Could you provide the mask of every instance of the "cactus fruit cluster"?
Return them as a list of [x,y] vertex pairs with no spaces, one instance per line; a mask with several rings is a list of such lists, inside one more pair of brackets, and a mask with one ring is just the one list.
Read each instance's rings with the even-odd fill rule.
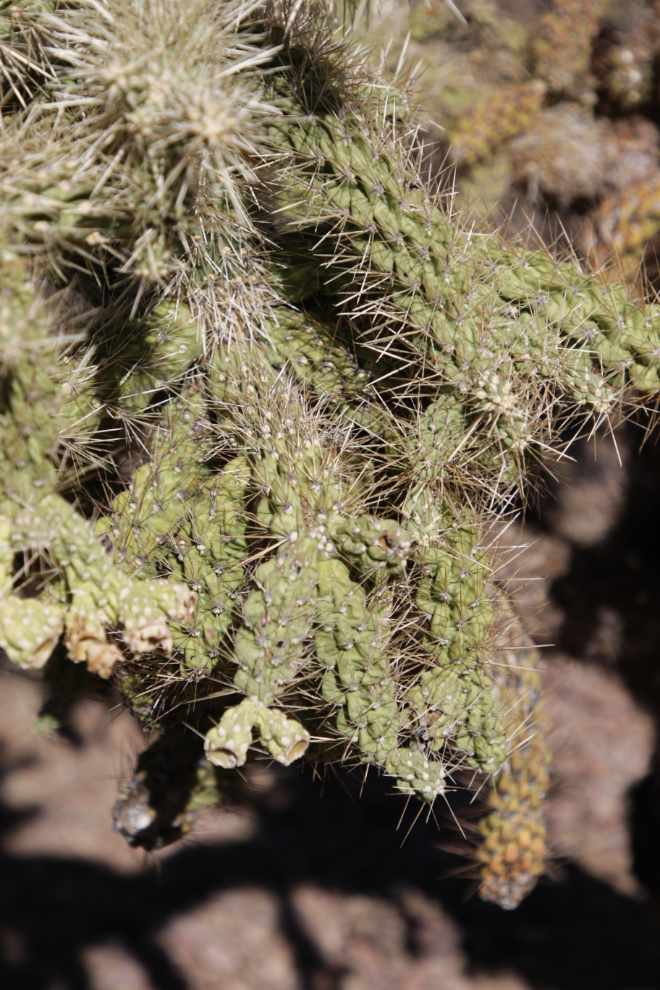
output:
[[0,645],[14,665],[43,672],[51,694],[43,713],[53,721],[71,684],[70,662],[113,682],[135,716],[158,733],[116,806],[117,827],[132,843],[153,848],[185,832],[199,811],[223,800],[235,770],[250,760],[337,762],[385,773],[400,792],[431,804],[466,775],[489,795],[479,859],[484,897],[513,908],[544,869],[543,799],[549,766],[534,653],[503,663],[491,523],[510,509],[558,445],[561,427],[592,430],[617,406],[660,391],[660,312],[571,261],[512,245],[463,221],[430,176],[407,95],[369,67],[345,36],[337,11],[320,3],[154,0],[19,0],[1,7],[0,266]]

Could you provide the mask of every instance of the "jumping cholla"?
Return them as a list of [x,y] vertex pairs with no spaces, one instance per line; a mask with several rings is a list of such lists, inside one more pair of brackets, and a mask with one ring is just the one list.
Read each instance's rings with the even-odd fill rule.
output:
[[[370,69],[335,9],[319,3],[156,0],[21,0],[0,6],[1,109],[0,492],[0,644],[14,665],[44,670],[54,698],[70,689],[70,679],[53,675],[72,661],[115,683],[136,717],[161,731],[116,807],[117,825],[133,843],[152,848],[185,832],[196,812],[221,800],[227,773],[260,754],[287,765],[301,758],[374,766],[392,777],[398,790],[432,804],[469,767],[474,786],[491,788],[478,861],[484,897],[511,909],[532,886],[546,863],[542,811],[549,760],[533,649],[503,647],[502,618],[507,608],[492,579],[492,528],[553,449],[564,423],[595,429],[623,399],[660,390],[660,310],[631,301],[624,288],[541,252],[529,252],[472,229],[435,190],[407,94]],[[177,781],[186,801],[173,804],[164,778]],[[160,767],[160,791],[149,790],[152,766]]]

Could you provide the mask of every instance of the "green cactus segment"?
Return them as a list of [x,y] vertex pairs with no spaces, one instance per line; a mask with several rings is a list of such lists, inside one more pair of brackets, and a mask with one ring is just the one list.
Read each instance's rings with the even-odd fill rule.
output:
[[99,421],[97,408],[83,390],[77,391],[77,375],[59,362],[72,346],[85,343],[81,335],[61,333],[57,336],[49,335],[51,319],[43,303],[26,283],[26,270],[22,264],[8,256],[1,261],[2,288],[0,298],[0,472],[2,476],[1,511],[11,516],[11,502],[34,502],[41,492],[53,490],[66,480],[68,462],[72,461],[74,477],[76,459],[80,458]]
[[322,693],[327,702],[340,707],[336,720],[337,729],[341,736],[356,740],[362,754],[380,763],[396,748],[400,721],[396,700],[396,687],[393,679],[387,652],[390,636],[386,604],[375,610],[368,607],[364,590],[351,580],[346,566],[339,560],[321,561],[318,609],[319,630],[316,636],[316,653],[318,661],[327,671],[323,680]]
[[151,559],[157,547],[166,544],[168,536],[174,536],[185,518],[189,515],[201,488],[212,475],[207,462],[209,423],[202,406],[181,398],[171,400],[162,410],[160,420],[156,425],[148,452],[149,459],[137,468],[128,488],[113,499],[111,514],[100,518],[95,526],[98,534],[107,534],[117,558],[133,566],[143,566]]
[[[235,635],[234,656],[239,668],[233,684],[246,695],[268,703],[279,694],[287,696],[309,669],[309,639],[315,631],[315,662],[323,669],[322,697],[338,711],[329,719],[339,737],[357,745],[361,760],[388,767],[408,767],[400,782],[403,790],[418,789],[422,796],[432,800],[444,786],[445,768],[431,750],[422,762],[431,763],[431,771],[422,767],[412,750],[398,756],[400,732],[418,731],[419,713],[411,708],[390,667],[389,652],[392,633],[387,578],[402,576],[419,543],[435,546],[442,515],[428,495],[414,502],[409,529],[392,519],[346,511],[350,479],[340,458],[314,438],[314,424],[304,412],[289,385],[284,399],[275,388],[249,386],[248,364],[243,363],[240,382],[224,372],[227,408],[234,401],[235,417],[244,422],[238,433],[255,454],[248,455],[256,486],[265,493],[256,515],[269,534],[281,541],[274,556],[257,569],[254,589],[244,604],[245,622]],[[476,722],[474,698],[469,696],[470,713],[460,710],[441,742],[446,749],[447,737],[471,730]],[[474,761],[475,744],[483,763],[495,763],[470,733],[469,740],[461,740],[462,748]],[[439,558],[448,552],[453,563],[456,549],[438,549]],[[409,759],[422,775],[410,777]],[[459,614],[457,636],[466,640]],[[233,356],[230,363],[237,369],[244,358]],[[368,604],[366,587],[375,594],[374,603]],[[253,381],[259,381],[259,373],[252,361]],[[361,584],[352,579],[349,568],[360,577]],[[425,504],[423,521],[416,507]],[[462,560],[458,569],[476,565]]]
[[615,389],[630,383],[644,392],[660,388],[660,316],[656,306],[643,310],[631,302],[623,287],[599,284],[572,265],[555,263],[547,255],[501,248],[490,238],[462,231],[458,220],[441,211],[433,202],[394,123],[383,130],[369,121],[392,118],[394,107],[367,101],[361,112],[346,105],[336,114],[319,102],[301,123],[303,104],[281,77],[275,85],[287,114],[270,128],[271,141],[296,163],[296,169],[282,168],[283,196],[292,225],[308,239],[313,259],[299,264],[300,296],[326,294],[372,330],[361,330],[377,354],[417,361],[426,378],[440,387],[439,406],[453,393],[473,424],[488,435],[481,443],[498,481],[514,478],[523,453],[537,440],[543,441],[543,409],[549,400],[548,387],[559,386],[581,408],[601,416],[611,407]]
[[118,647],[107,640],[106,631],[109,627],[119,628],[127,645],[137,655],[158,651],[171,654],[174,645],[168,622],[187,621],[194,610],[195,596],[187,586],[166,581],[133,581],[113,564],[87,523],[63,500],[55,495],[47,495],[41,500],[38,510],[18,515],[13,520],[14,538],[19,548],[42,552],[46,550],[54,557],[66,580],[66,643],[72,660],[85,662],[93,671],[107,677],[115,663],[123,659]]
[[[415,556],[422,573],[415,599],[417,607],[430,618],[423,639],[424,646],[433,659],[433,667],[424,671],[406,695],[413,714],[413,727],[417,735],[430,740],[433,750],[442,750],[450,739],[468,766],[489,772],[497,770],[507,755],[506,735],[501,721],[502,712],[484,663],[487,659],[493,611],[486,585],[490,570],[487,557],[479,548],[479,528],[466,511],[462,520],[446,525],[451,516],[448,506],[441,518],[437,504],[426,492],[405,504],[403,513],[409,517],[408,523],[422,545]],[[429,539],[429,529],[438,531],[442,534],[434,540]]]
[[328,333],[328,328],[313,317],[289,308],[277,307],[269,324],[269,346],[265,354],[275,367],[288,367],[302,384],[313,389],[323,404],[341,407],[342,403],[356,404],[362,401],[368,401],[372,394],[372,389],[369,383],[371,375],[360,367],[352,354]]
[[421,752],[408,749],[400,749],[390,754],[386,762],[386,769],[389,774],[396,777],[398,789],[405,794],[414,795],[431,803],[440,795],[444,793],[445,788],[446,770],[444,764],[437,760],[430,760]]
[[249,747],[252,743],[253,729],[257,731],[260,739],[276,761],[286,766],[303,756],[310,742],[309,732],[297,721],[289,718],[281,711],[267,707],[254,697],[243,701],[235,707],[227,709],[219,723],[207,732],[204,745],[206,757],[215,766],[226,768],[242,766],[246,761]]
[[331,559],[319,563],[318,631],[316,635],[316,659],[325,671],[322,683],[322,695],[327,702],[336,707],[335,728],[340,736],[357,745],[361,762],[381,765],[387,773],[397,778],[397,786],[403,793],[415,793],[422,799],[432,802],[445,788],[446,766],[436,753],[424,753],[399,746],[400,732],[410,728],[410,708],[400,706],[397,678],[390,661],[391,623],[393,618],[388,597],[380,592],[370,604],[363,589],[351,579],[347,568],[340,560]]
[[246,461],[241,457],[228,462],[221,474],[208,479],[197,494],[177,533],[173,538],[182,577],[197,596],[197,604],[188,626],[174,632],[176,646],[184,651],[183,669],[202,669],[209,672],[216,663],[220,647],[232,620],[237,589],[245,582],[244,563],[248,553],[248,546],[245,536],[247,521],[243,503],[249,472]]
[[236,634],[234,645],[234,658],[239,667],[234,678],[235,685],[243,693],[269,704],[284,692],[301,667],[305,643],[310,635],[315,612],[314,594],[318,580],[317,548],[316,541],[304,537],[298,540],[298,534],[293,530],[287,543],[280,547],[276,556],[258,567],[255,579],[257,586],[249,595],[243,606],[243,625]]
[[162,400],[162,393],[181,387],[187,371],[203,357],[204,343],[198,321],[192,316],[189,307],[171,300],[164,300],[154,307],[141,320],[109,328],[98,352],[98,369],[94,380],[97,392],[97,402],[113,419],[123,419],[133,416],[138,416],[150,406],[157,406]]
[[211,670],[231,620],[231,600],[244,579],[242,562],[248,552],[245,537],[246,522],[243,501],[250,474],[246,461],[240,457],[230,461],[219,474],[212,474],[207,459],[210,425],[203,409],[178,398],[166,408],[151,445],[149,461],[138,468],[129,488],[114,499],[111,515],[100,518],[95,530],[113,549],[115,558],[141,573],[159,573],[165,568],[178,580],[186,583],[195,596],[195,606],[185,627],[171,626],[175,646],[182,656],[182,668]]
[[35,599],[24,599],[14,596],[7,598],[0,598],[0,646],[6,653],[10,661],[18,666],[30,669],[40,669],[46,664],[57,644],[64,628],[64,610],[58,605],[47,605]]

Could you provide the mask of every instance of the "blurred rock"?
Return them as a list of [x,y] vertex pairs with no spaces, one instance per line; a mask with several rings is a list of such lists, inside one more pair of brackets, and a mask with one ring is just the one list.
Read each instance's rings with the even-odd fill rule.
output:
[[550,743],[553,754],[553,782],[546,815],[551,846],[557,855],[577,862],[590,874],[604,880],[622,893],[640,896],[643,892],[632,872],[633,861],[630,837],[628,791],[649,772],[654,744],[653,720],[640,710],[620,679],[598,667],[564,657],[554,657],[547,663],[543,676],[546,693],[546,706],[552,720]]

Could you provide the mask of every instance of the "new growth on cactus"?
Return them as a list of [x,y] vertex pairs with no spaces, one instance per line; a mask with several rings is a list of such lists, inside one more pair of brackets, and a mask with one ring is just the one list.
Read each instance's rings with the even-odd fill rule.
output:
[[511,508],[557,445],[561,426],[593,430],[622,402],[660,390],[660,309],[632,302],[624,288],[541,251],[529,251],[469,227],[433,183],[407,97],[375,72],[341,35],[341,18],[324,4],[129,0],[41,5],[17,0],[1,30],[5,77],[0,229],[0,644],[13,664],[39,670],[60,652],[114,683],[137,718],[160,732],[116,806],[117,826],[133,844],[154,848],[188,830],[196,812],[222,799],[228,774],[251,759],[335,761],[388,774],[399,791],[432,805],[470,769],[473,786],[489,790],[482,852],[484,896],[512,908],[544,869],[542,802],[548,770],[537,671],[500,660],[490,523]]

